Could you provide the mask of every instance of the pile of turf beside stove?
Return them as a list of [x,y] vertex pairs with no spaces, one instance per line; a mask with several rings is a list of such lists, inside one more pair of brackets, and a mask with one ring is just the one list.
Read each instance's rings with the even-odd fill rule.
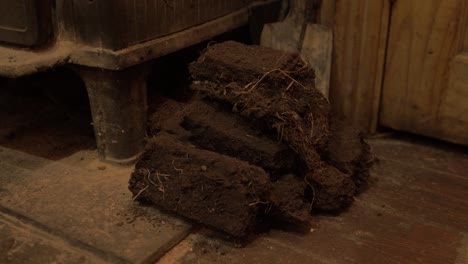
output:
[[165,116],[158,125],[158,132],[150,139],[145,153],[136,165],[129,187],[136,200],[151,202],[161,209],[175,213],[225,232],[235,237],[244,237],[267,218],[294,224],[303,224],[308,222],[311,210],[340,212],[351,204],[361,185],[366,183],[372,163],[372,156],[368,146],[354,130],[346,128],[330,117],[328,101],[314,88],[314,71],[297,55],[258,46],[249,46],[234,42],[227,42],[210,46],[197,61],[190,65],[190,72],[193,79],[192,88],[197,93],[187,104],[168,100],[161,110],[161,116]]

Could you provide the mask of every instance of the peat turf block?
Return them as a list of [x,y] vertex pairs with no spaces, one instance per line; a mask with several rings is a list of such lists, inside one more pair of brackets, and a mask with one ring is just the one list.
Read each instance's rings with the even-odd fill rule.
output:
[[167,135],[161,134],[152,139],[144,155],[137,164],[131,178],[129,187],[133,194],[135,200],[150,201],[161,209],[173,212],[195,221],[200,222],[236,237],[244,237],[255,224],[258,212],[269,205],[270,182],[264,170],[240,160],[209,151],[197,149],[192,146],[183,144]]

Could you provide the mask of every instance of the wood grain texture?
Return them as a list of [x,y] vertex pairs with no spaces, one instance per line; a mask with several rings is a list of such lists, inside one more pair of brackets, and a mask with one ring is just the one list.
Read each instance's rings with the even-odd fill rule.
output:
[[335,7],[336,1],[334,0],[322,0],[321,3],[320,10],[318,16],[318,23],[325,26],[329,27],[333,27],[334,20],[335,16]]
[[79,40],[85,43],[109,49],[116,50],[174,33],[215,19],[249,6],[252,0],[234,0],[230,1],[216,0],[107,0],[92,1],[71,0],[62,0],[57,3],[61,10],[71,16],[64,17],[63,25],[74,26],[75,35],[71,36],[73,40]]
[[386,43],[390,10],[389,2],[384,0],[335,0],[334,45],[330,93],[332,109],[335,114],[344,118],[350,123],[355,125],[368,132],[375,132],[377,125],[378,113]]
[[[352,207],[346,212],[338,216],[314,215],[312,222],[312,228],[308,234],[299,234],[274,230],[258,238],[244,248],[232,249],[221,242],[214,241],[212,236],[191,235],[186,241],[194,245],[183,253],[182,260],[196,260],[200,263],[257,263],[261,264],[308,263],[342,264],[383,263],[425,264],[429,263],[468,264],[468,223],[466,219],[468,212],[468,173],[460,167],[449,172],[445,169],[455,164],[466,163],[468,159],[459,148],[447,144],[437,147],[426,142],[414,142],[413,138],[374,139],[370,143],[381,162],[376,165],[372,177],[370,188],[357,197]],[[175,263],[192,263],[181,261]]]
[[406,1],[397,1],[392,11],[387,58],[382,101],[381,124],[396,129],[439,138],[458,143],[468,145],[468,56],[463,52],[468,52],[467,27],[468,3],[463,0],[410,0]]

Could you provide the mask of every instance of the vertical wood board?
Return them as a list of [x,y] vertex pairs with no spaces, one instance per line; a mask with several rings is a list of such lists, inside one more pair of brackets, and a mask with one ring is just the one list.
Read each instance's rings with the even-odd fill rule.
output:
[[379,105],[388,28],[388,23],[390,12],[390,6],[389,1],[381,0],[335,0],[334,38],[333,57],[330,93],[332,111],[337,115],[345,119],[348,123],[353,124],[367,132],[374,132],[377,127]]
[[466,40],[467,22],[467,2],[463,0],[409,0],[396,2],[392,12],[382,102],[381,117],[380,121],[382,125],[396,129],[439,138],[462,144],[468,144],[468,55],[468,44]]

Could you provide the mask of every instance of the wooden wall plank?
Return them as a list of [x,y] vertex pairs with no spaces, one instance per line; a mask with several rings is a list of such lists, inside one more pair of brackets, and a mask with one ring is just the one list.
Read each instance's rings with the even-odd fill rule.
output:
[[467,116],[468,88],[468,62],[466,52],[465,34],[468,26],[466,21],[468,5],[465,0],[410,0],[406,1],[397,1],[393,9],[388,48],[387,60],[383,90],[381,117],[381,124],[391,128],[439,138],[462,144],[468,144],[468,120]]
[[330,98],[332,110],[335,114],[345,119],[348,123],[353,124],[367,132],[374,132],[377,127],[378,113],[383,72],[390,11],[390,3],[386,0],[335,0],[334,39],[334,44],[330,93]]
[[321,4],[320,5],[320,9],[319,13],[318,22],[323,25],[329,27],[333,27],[335,15],[335,4],[336,4],[335,0],[322,0]]

